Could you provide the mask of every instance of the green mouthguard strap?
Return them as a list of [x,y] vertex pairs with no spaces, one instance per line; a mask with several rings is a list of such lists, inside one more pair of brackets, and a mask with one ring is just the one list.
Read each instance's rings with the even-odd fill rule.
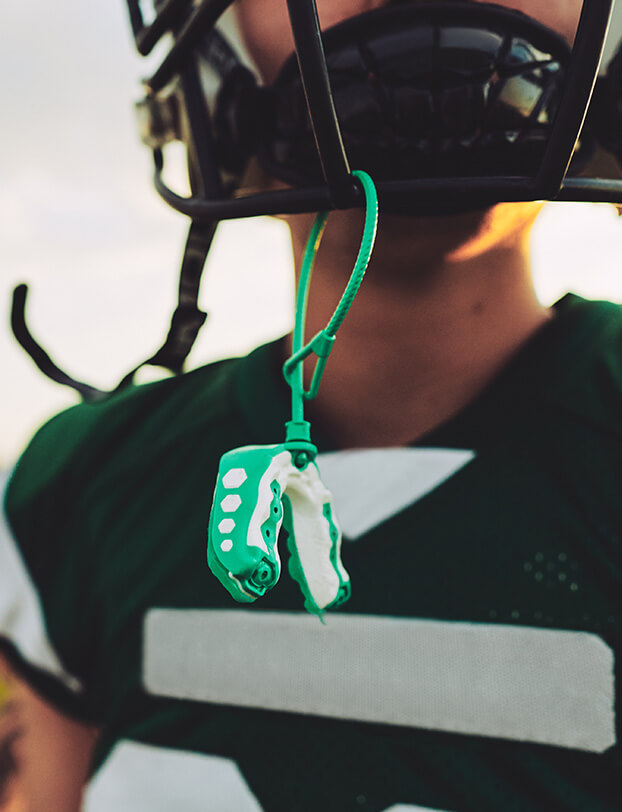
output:
[[[375,186],[370,176],[362,171],[353,171],[353,175],[359,180],[365,194],[366,208],[364,228],[361,244],[355,264],[346,288],[327,326],[304,345],[304,339],[307,304],[313,266],[328,217],[329,212],[320,212],[315,220],[305,249],[297,294],[292,356],[285,362],[283,369],[284,376],[292,392],[292,421],[287,426],[287,442],[309,441],[309,427],[304,418],[304,399],[312,399],[317,395],[327,361],[335,341],[336,334],[347,314],[359,289],[369,263],[376,236],[378,217],[378,201]],[[317,358],[309,390],[304,390],[303,362],[312,352]]]

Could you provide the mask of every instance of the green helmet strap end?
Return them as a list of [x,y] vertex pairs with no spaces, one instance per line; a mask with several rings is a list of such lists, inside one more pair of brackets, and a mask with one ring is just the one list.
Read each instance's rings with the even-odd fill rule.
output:
[[[365,227],[357,260],[345,290],[328,324],[305,345],[304,340],[306,313],[312,269],[328,216],[327,212],[319,213],[313,225],[304,254],[297,296],[292,355],[284,364],[283,373],[292,393],[292,419],[285,424],[285,442],[270,446],[250,446],[234,449],[221,457],[210,517],[207,558],[211,570],[235,599],[242,602],[253,602],[274,586],[280,577],[281,565],[277,544],[281,525],[286,530],[290,555],[288,570],[299,585],[308,611],[321,617],[325,610],[343,603],[350,596],[350,579],[340,559],[341,533],[336,518],[331,494],[322,483],[316,463],[317,449],[311,440],[311,425],[304,417],[304,401],[316,397],[337,333],[355,298],[369,263],[376,235],[378,212],[377,194],[371,178],[365,172],[355,171],[354,175],[363,187],[366,203]],[[303,361],[313,353],[317,358],[308,391],[304,389]]]

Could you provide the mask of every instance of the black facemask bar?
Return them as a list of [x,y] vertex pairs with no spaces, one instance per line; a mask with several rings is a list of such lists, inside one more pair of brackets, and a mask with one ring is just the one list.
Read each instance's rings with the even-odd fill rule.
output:
[[[513,9],[458,0],[421,0],[389,4],[345,21],[325,32],[323,39],[334,101],[349,162],[370,174],[377,185],[386,179],[415,180],[456,177],[534,176],[543,158],[565,85],[572,47],[562,35]],[[236,168],[255,156],[268,175],[295,187],[321,184],[322,172],[313,137],[296,57],[292,54],[269,87],[255,88],[255,98],[246,85],[254,80],[241,70],[216,73],[223,76],[213,119],[222,167]],[[573,159],[572,174],[585,166],[597,141],[584,131]],[[456,194],[437,212],[427,202],[423,214],[434,215],[463,211],[470,207]],[[385,195],[384,210],[388,213],[418,213],[423,207],[403,199],[393,208]],[[211,47],[205,45],[200,54],[212,66]],[[214,30],[206,39],[211,43],[218,35]]]
[[[541,166],[535,177],[437,178],[421,180],[400,180],[380,181],[378,188],[381,203],[390,201],[394,210],[402,200],[412,209],[412,201],[420,201],[422,209],[442,206],[443,202],[457,195],[466,200],[471,208],[484,207],[497,202],[544,199],[622,201],[622,182],[606,179],[565,177],[586,113],[595,82],[613,0],[585,0],[560,105]],[[162,176],[164,161],[161,149],[154,150],[156,189],[168,204],[195,220],[227,219],[265,214],[292,213],[330,208],[358,207],[362,202],[360,192],[353,182],[333,101],[315,0],[288,0],[288,8],[303,85],[326,185],[259,193],[234,199],[223,196],[185,198],[174,193],[165,183]],[[204,0],[183,23],[171,49],[158,69],[145,84],[149,92],[156,93],[173,80],[182,67],[192,64],[192,50],[232,0]],[[189,3],[179,0],[168,0],[150,26],[134,26],[137,44],[156,44],[156,34],[163,30],[162,15],[182,15]],[[138,0],[128,0],[133,22],[140,21]]]

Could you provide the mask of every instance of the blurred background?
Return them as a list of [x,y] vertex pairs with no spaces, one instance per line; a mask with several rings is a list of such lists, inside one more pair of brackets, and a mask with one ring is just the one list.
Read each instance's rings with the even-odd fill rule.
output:
[[[34,430],[46,417],[77,400],[72,392],[47,380],[11,337],[9,326],[11,290],[22,280],[31,286],[27,315],[31,329],[61,367],[82,380],[108,389],[129,369],[157,349],[165,336],[176,297],[177,273],[187,226],[185,219],[162,204],[151,186],[152,159],[135,134],[133,104],[140,96],[140,76],[148,73],[148,65],[135,55],[123,0],[95,4],[66,0],[60,5],[37,0],[29,3],[8,2],[0,5],[2,100],[2,149],[0,153],[0,348],[2,387],[0,402],[0,467],[10,466]],[[288,331],[292,320],[293,286],[290,250],[284,225],[274,220],[259,218],[220,226],[204,279],[201,306],[211,314],[190,358],[190,367],[237,353]],[[577,204],[549,205],[537,223],[532,251],[540,299],[550,303],[569,289],[588,297],[622,301],[622,222],[612,207]],[[182,175],[181,156],[177,156],[177,176]]]

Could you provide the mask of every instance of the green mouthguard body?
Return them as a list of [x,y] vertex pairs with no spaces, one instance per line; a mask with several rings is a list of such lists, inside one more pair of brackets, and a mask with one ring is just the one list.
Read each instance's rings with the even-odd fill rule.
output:
[[208,562],[212,571],[237,601],[252,602],[263,595],[277,583],[281,569],[278,542],[281,526],[286,531],[288,548],[290,553],[289,571],[302,590],[307,611],[317,614],[346,600],[350,593],[349,577],[340,560],[341,534],[335,518],[332,496],[322,483],[317,466],[308,453],[306,444],[304,467],[300,467],[300,453],[284,444],[267,446],[250,446],[234,449],[223,456],[220,463],[208,533]]

